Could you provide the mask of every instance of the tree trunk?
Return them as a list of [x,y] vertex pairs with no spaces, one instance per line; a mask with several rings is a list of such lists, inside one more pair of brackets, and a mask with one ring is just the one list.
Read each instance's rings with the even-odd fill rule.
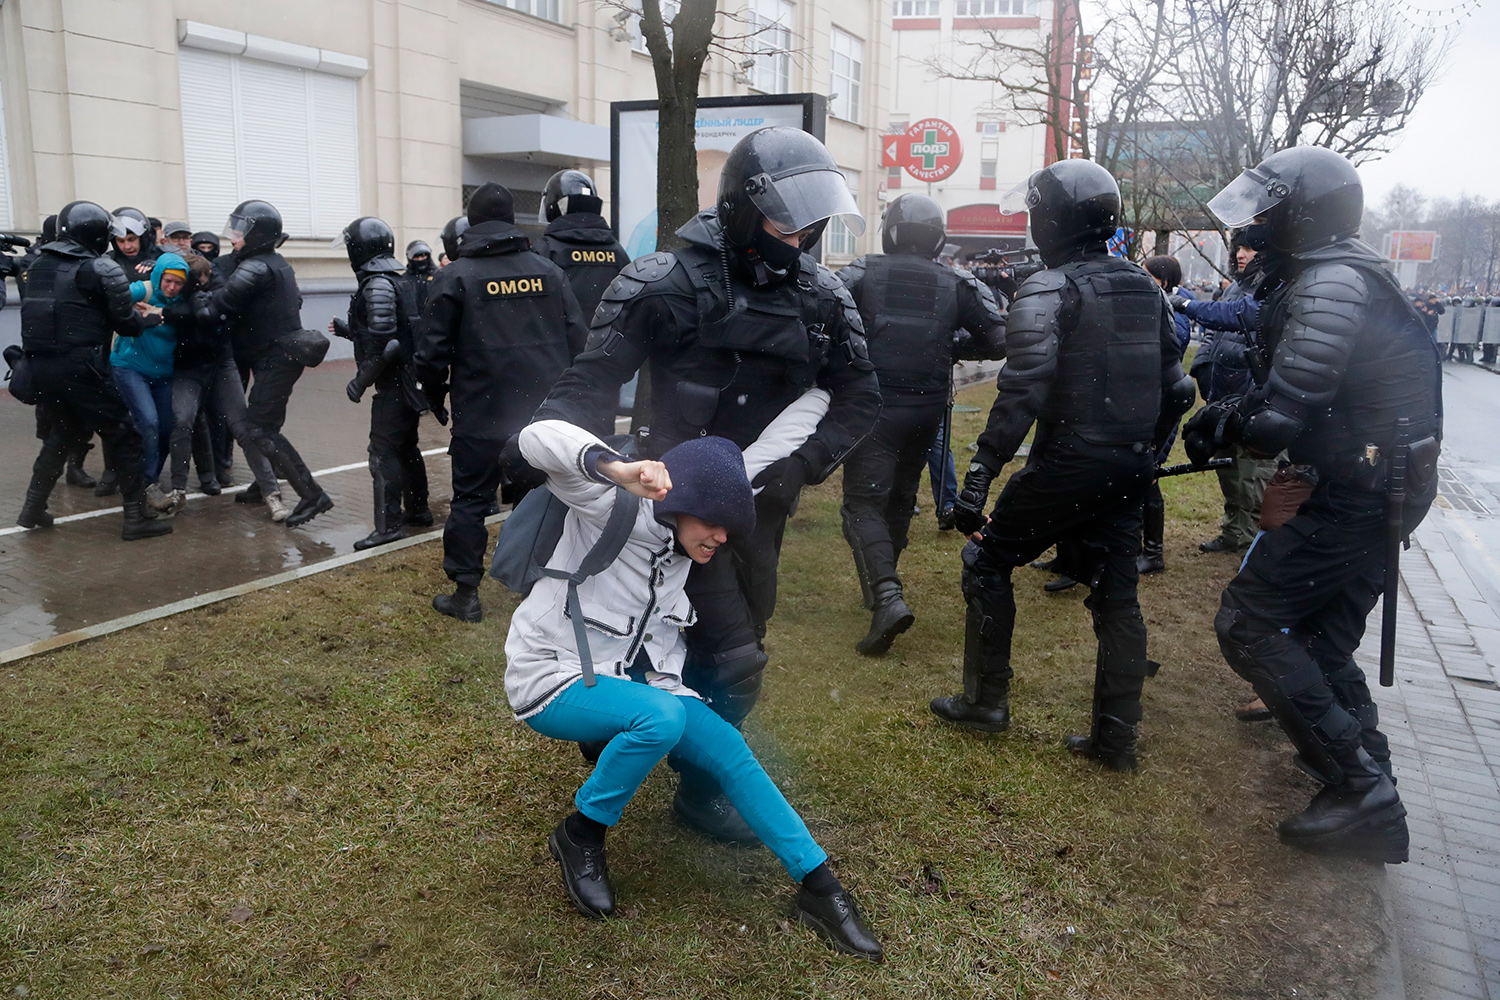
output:
[[668,38],[659,0],[643,0],[641,26],[652,59],[659,100],[658,167],[657,192],[658,211],[657,248],[666,249],[682,244],[674,232],[697,212],[699,203],[695,121],[701,73],[713,35],[716,0],[683,0],[672,22],[672,37]]

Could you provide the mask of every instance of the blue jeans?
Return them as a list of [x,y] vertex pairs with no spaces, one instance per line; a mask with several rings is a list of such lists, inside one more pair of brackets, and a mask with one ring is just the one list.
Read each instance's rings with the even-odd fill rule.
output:
[[936,511],[938,514],[955,503],[958,489],[954,459],[941,427],[929,451],[928,458],[929,473]]
[[142,439],[142,482],[145,487],[157,482],[169,451],[173,425],[172,392],[172,377],[151,378],[133,369],[122,367],[112,367],[112,376],[126,403],[136,428]]
[[714,777],[751,828],[798,882],[828,857],[812,838],[805,825],[752,754],[739,731],[694,697],[672,695],[642,683],[600,676],[592,689],[576,680],[538,714],[524,721],[542,735],[569,742],[608,742],[591,775],[574,796],[580,813],[609,827],[617,824],[625,807],[654,766],[671,751]]

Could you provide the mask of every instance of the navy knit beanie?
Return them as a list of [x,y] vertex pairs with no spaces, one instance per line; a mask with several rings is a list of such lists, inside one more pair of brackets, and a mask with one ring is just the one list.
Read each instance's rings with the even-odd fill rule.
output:
[[732,536],[748,535],[754,528],[756,518],[752,491],[745,469],[743,453],[733,442],[723,437],[709,436],[686,441],[667,451],[660,459],[666,466],[673,485],[665,498],[654,505],[660,513],[684,513],[722,527]]
[[477,225],[492,221],[501,221],[514,224],[514,200],[511,192],[504,186],[494,182],[487,182],[479,187],[470,198],[466,212],[470,225]]

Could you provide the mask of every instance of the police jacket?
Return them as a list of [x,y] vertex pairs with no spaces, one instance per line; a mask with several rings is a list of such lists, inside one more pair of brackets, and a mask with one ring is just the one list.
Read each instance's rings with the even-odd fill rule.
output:
[[133,308],[129,279],[116,261],[107,256],[101,256],[71,240],[62,239],[45,245],[26,273],[27,293],[22,305],[22,347],[28,355],[64,354],[81,348],[107,351],[114,333],[131,338],[160,323],[159,317],[144,317]]
[[260,357],[284,335],[302,329],[300,311],[302,299],[293,269],[283,256],[273,250],[247,253],[243,251],[216,260],[228,262],[221,268],[225,282],[218,288],[194,298],[204,322],[221,322],[227,324],[236,361],[247,364]]
[[1005,319],[990,289],[966,270],[949,268],[930,258],[910,253],[862,256],[837,273],[860,309],[870,356],[883,393],[891,391],[914,393],[949,392],[954,362],[963,359],[999,359],[1005,357]]
[[997,471],[1013,457],[1033,422],[1038,424],[1034,453],[1050,438],[1067,433],[1098,446],[1128,449],[1146,460],[1193,401],[1193,384],[1182,371],[1171,306],[1155,280],[1135,264],[1110,256],[1101,248],[1081,252],[1064,265],[1036,273],[1023,282],[1008,312],[1007,361],[997,380],[998,394],[978,446],[977,462]]
[[526,424],[549,389],[583,347],[588,327],[564,275],[553,263],[530,251],[528,238],[512,224],[494,221],[473,226],[462,235],[460,258],[440,270],[429,287],[427,303],[417,329],[415,359],[416,373],[426,387],[450,382],[454,435],[504,441]]
[[649,432],[641,443],[644,454],[660,455],[685,439],[711,434],[726,437],[745,448],[775,417],[813,385],[831,392],[832,403],[814,434],[795,451],[811,483],[824,480],[873,425],[880,408],[879,385],[869,361],[858,311],[843,284],[827,269],[805,254],[784,280],[771,288],[759,288],[719,246],[719,221],[711,210],[702,212],[677,231],[688,245],[671,252],[658,252],[631,262],[610,286],[593,320],[587,349],[557,383],[536,415],[567,420],[603,435],[611,430],[620,386],[648,361],[651,390]]
[[[1273,263],[1258,294],[1262,299],[1261,358],[1269,362],[1268,371],[1238,404],[1238,440],[1256,454],[1273,455],[1286,448],[1291,462],[1316,465],[1322,478],[1342,481],[1357,488],[1381,489],[1382,462],[1367,460],[1367,445],[1376,445],[1381,456],[1390,454],[1400,417],[1410,420],[1408,443],[1434,438],[1433,461],[1442,430],[1441,369],[1439,352],[1425,326],[1374,249],[1354,238],[1341,238],[1332,244]],[[1430,500],[1436,478],[1424,485]]]
[[1202,327],[1204,333],[1190,370],[1205,401],[1211,402],[1245,393],[1252,385],[1248,354],[1255,342],[1259,323],[1260,305],[1253,295],[1261,279],[1260,268],[1256,267],[1254,271],[1244,275],[1227,289],[1220,300],[1191,300],[1186,303],[1182,313]]
[[550,224],[537,246],[537,252],[552,261],[564,271],[579,303],[586,321],[591,319],[606,289],[615,276],[631,260],[602,216],[590,213],[574,213],[561,216]]

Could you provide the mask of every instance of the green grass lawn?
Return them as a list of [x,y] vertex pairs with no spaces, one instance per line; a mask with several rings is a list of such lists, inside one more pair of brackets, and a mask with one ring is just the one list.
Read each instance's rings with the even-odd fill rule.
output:
[[[1142,581],[1141,596],[1161,674],[1147,685],[1139,775],[1113,776],[1061,750],[1062,735],[1087,727],[1094,645],[1081,590],[1044,597],[1042,574],[1019,569],[1012,731],[986,739],[940,724],[925,708],[929,697],[958,690],[963,614],[958,588],[960,537],[935,530],[926,492],[902,566],[917,625],[879,660],[852,652],[868,623],[839,523],[837,481],[808,491],[786,538],[764,699],[746,727],[748,739],[851,885],[888,950],[883,967],[837,956],[791,920],[791,885],[769,852],[716,846],[673,825],[667,810],[675,780],[663,765],[651,776],[609,840],[620,918],[587,922],[568,905],[544,842],[588,770],[574,747],[546,740],[512,719],[502,691],[503,644],[513,599],[487,581],[485,623],[469,627],[435,615],[427,602],[444,584],[437,545],[424,545],[7,667],[0,683],[0,995],[76,997],[1123,997],[1369,996],[1366,976],[1384,939],[1376,867],[1308,859],[1276,844],[1273,824],[1313,791],[1273,729],[1237,724],[1230,710],[1249,693],[1220,661],[1210,621],[1236,560],[1195,551],[1217,529],[1218,486],[1202,474],[1168,483],[1167,574]],[[994,389],[966,390],[953,437],[962,468]]]

